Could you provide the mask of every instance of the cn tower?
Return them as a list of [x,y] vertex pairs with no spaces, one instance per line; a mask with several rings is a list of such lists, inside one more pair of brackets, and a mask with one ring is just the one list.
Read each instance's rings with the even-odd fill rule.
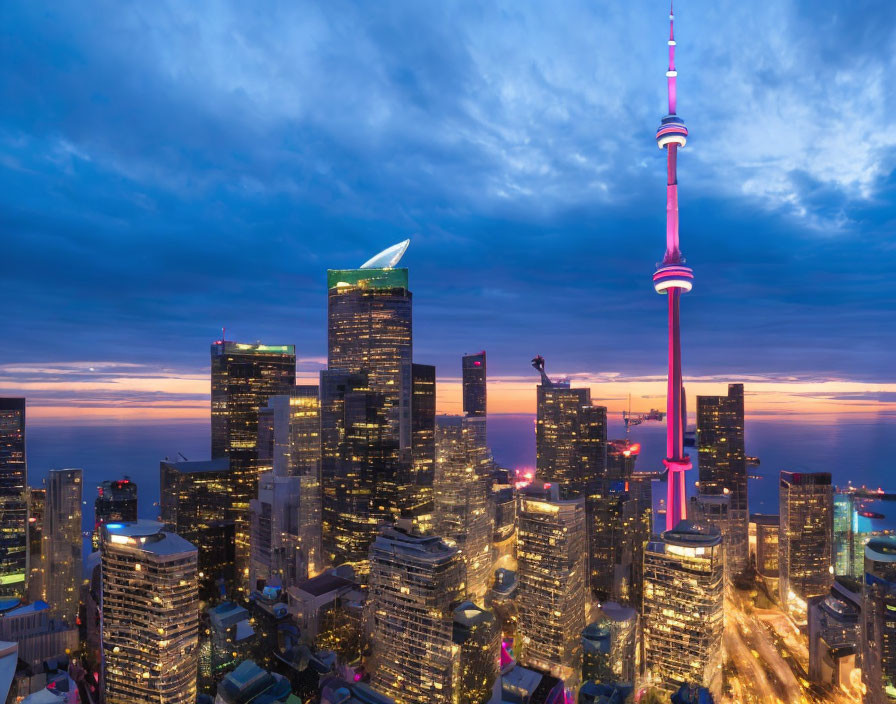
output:
[[668,360],[666,457],[663,461],[668,471],[667,482],[666,526],[669,531],[686,517],[685,471],[692,467],[689,457],[683,452],[683,437],[686,423],[682,384],[680,329],[680,298],[683,293],[692,290],[693,272],[686,264],[679,247],[679,231],[677,177],[677,150],[686,144],[688,132],[684,122],[676,113],[676,83],[674,25],[674,12],[670,6],[669,66],[667,71],[668,111],[656,133],[658,147],[666,150],[667,165],[666,212],[666,250],[662,262],[653,275],[654,289],[668,298]]

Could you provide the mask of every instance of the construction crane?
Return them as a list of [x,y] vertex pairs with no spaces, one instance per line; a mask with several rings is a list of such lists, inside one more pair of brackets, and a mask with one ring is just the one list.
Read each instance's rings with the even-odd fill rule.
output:
[[624,410],[622,415],[626,434],[627,436],[629,432],[630,426],[639,425],[646,421],[664,421],[665,413],[656,409],[652,409],[647,413],[633,413],[631,410],[631,394],[629,394],[629,406],[628,410]]

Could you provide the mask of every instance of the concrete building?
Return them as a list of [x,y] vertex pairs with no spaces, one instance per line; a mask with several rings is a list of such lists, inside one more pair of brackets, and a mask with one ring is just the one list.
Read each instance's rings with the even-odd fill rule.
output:
[[670,695],[683,684],[694,683],[714,688],[720,684],[721,666],[721,641],[723,629],[724,549],[720,532],[714,527],[683,521],[674,530],[665,532],[660,539],[651,541],[645,554],[644,575],[643,632],[646,674],[650,683]]
[[108,523],[104,526],[101,546],[102,564],[102,635],[106,700],[112,704],[142,704],[151,701],[161,704],[195,704],[197,691],[199,606],[197,548],[178,535],[165,531],[160,523],[143,520],[127,524]]
[[18,658],[31,667],[37,668],[43,661],[65,656],[76,651],[79,643],[78,628],[74,623],[70,624],[52,615],[49,605],[43,601],[28,603],[12,601],[0,604],[0,641],[15,641],[18,645]]
[[581,665],[581,633],[585,625],[586,580],[585,531],[585,502],[583,498],[561,500],[556,484],[536,483],[520,491],[518,501],[518,592],[520,663],[545,671],[572,686],[578,681]]
[[268,704],[301,704],[299,698],[294,695],[289,680],[284,676],[264,670],[251,660],[244,660],[231,672],[226,675],[218,685],[214,704],[249,704],[253,702]]

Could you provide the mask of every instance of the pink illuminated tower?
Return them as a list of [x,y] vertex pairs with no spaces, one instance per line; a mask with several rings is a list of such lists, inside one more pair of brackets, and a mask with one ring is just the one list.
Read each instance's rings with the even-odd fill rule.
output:
[[668,470],[667,487],[666,529],[670,530],[686,517],[685,471],[693,466],[683,450],[683,436],[686,423],[682,382],[680,331],[680,296],[692,288],[693,272],[686,264],[679,247],[678,196],[677,187],[677,150],[686,144],[688,132],[683,120],[676,115],[676,84],[674,26],[674,13],[670,7],[669,67],[667,72],[668,100],[668,113],[662,120],[656,135],[658,147],[667,151],[666,248],[664,257],[653,277],[655,290],[668,298],[668,361],[666,457],[664,463]]

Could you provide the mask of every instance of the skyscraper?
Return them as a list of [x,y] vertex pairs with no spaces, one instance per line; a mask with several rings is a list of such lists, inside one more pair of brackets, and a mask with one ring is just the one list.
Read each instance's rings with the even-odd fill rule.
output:
[[194,704],[196,699],[199,611],[196,547],[177,535],[164,531],[161,524],[153,521],[138,521],[129,524],[109,523],[104,526],[101,547],[102,571],[102,635],[106,700],[112,704],[143,704],[150,701],[160,704]]
[[833,578],[833,490],[830,473],[799,473],[782,471],[780,475],[779,494],[780,523],[779,540],[779,587],[781,604],[792,609],[802,618],[806,618],[806,601],[811,597],[827,593]]
[[419,529],[424,531],[431,529],[433,508],[433,484],[435,473],[436,441],[436,426],[435,422],[436,404],[436,370],[433,365],[411,364],[411,402],[410,406],[411,452],[411,472],[406,482],[407,486],[401,488],[402,499],[400,508],[402,516],[412,519]]
[[487,417],[487,383],[486,352],[482,351],[476,354],[466,354],[462,358],[463,414],[469,417]]
[[82,469],[51,469],[48,475],[44,527],[44,557],[47,601],[53,611],[70,625],[74,625],[78,616],[82,575],[82,540],[81,531],[82,509]]
[[197,548],[200,586],[200,595],[203,600],[215,599],[221,592],[232,593],[236,585],[234,527],[230,499],[231,477],[228,458],[218,460],[173,462],[166,461],[160,462],[160,514],[165,530],[178,534]]
[[543,359],[541,361],[542,383],[537,386],[536,454],[536,466],[538,480],[560,484],[561,496],[568,497],[583,495],[589,484],[604,476],[607,464],[607,430],[606,407],[592,405],[589,388],[570,388],[568,380],[551,381],[543,371]]
[[258,433],[258,411],[272,395],[289,394],[295,385],[295,348],[291,345],[244,344],[220,339],[211,345],[211,454],[213,460],[225,458],[230,459],[230,518],[235,524],[235,551],[238,580],[248,580],[249,542],[249,502],[257,493],[258,463],[257,445]]
[[463,567],[457,549],[448,545],[440,537],[425,537],[385,526],[370,548],[370,601],[373,618],[373,647],[376,654],[376,669],[372,678],[375,688],[402,704],[449,704],[452,700],[453,682],[458,663],[458,651],[453,642],[453,610],[463,596]]
[[396,413],[400,396],[402,365],[412,363],[412,295],[408,287],[408,269],[395,267],[410,242],[405,240],[394,253],[387,249],[356,270],[328,270],[328,369],[355,373],[364,372],[369,375],[368,383],[372,391],[387,394],[393,399]]
[[896,539],[889,537],[871,538],[865,548],[861,638],[863,650],[861,662],[862,680],[866,690],[863,701],[867,704],[891,704],[896,698],[896,623],[891,615],[896,611]]
[[[259,492],[253,508],[253,533],[260,526],[268,525],[270,519],[280,520],[280,527],[274,532],[283,534],[274,541],[284,541],[281,549],[292,556],[285,557],[287,565],[293,565],[294,569],[289,571],[288,582],[303,581],[323,570],[323,558],[321,541],[322,503],[320,468],[320,406],[317,386],[296,386],[291,396],[273,396],[260,412],[259,429],[259,454],[261,463],[272,468],[259,479]],[[256,521],[261,518],[256,509],[268,516],[260,524]],[[258,554],[253,540],[253,562]],[[276,509],[273,515],[264,513]],[[284,493],[278,497],[278,489]]]
[[324,522],[327,539],[326,551],[333,564],[352,563],[362,576],[366,574],[368,550],[377,532],[378,524],[404,515],[419,525],[430,523],[432,510],[431,498],[434,456],[433,431],[435,380],[434,368],[412,363],[412,295],[408,287],[408,269],[395,267],[409,244],[407,240],[381,252],[358,269],[328,270],[328,370],[321,374],[322,475],[324,490]]
[[666,208],[666,250],[662,261],[653,275],[654,288],[658,293],[667,295],[668,307],[668,359],[666,456],[664,463],[668,470],[667,493],[666,530],[671,530],[686,517],[686,497],[684,473],[693,466],[684,451],[683,439],[687,421],[682,380],[680,325],[680,296],[691,290],[694,277],[692,269],[686,265],[679,246],[678,194],[677,187],[677,150],[686,144],[688,131],[683,120],[677,116],[677,74],[675,63],[674,17],[670,10],[669,67],[667,73],[668,114],[663,118],[655,136],[659,148],[666,149],[667,167]]
[[321,371],[321,422],[324,550],[326,562],[331,565],[350,564],[363,579],[369,571],[369,548],[376,536],[380,523],[392,521],[398,512],[397,495],[402,472],[398,440],[388,421],[389,405],[384,394],[374,392],[367,383],[367,375],[331,370]]
[[24,398],[0,398],[0,598],[22,598],[25,593],[28,564],[27,509],[27,476],[25,446],[26,428],[26,403]]
[[46,600],[46,582],[45,567],[43,559],[43,538],[46,497],[46,488],[28,488],[28,524],[29,566],[26,595],[29,601]]
[[521,638],[520,663],[546,671],[563,680],[570,686],[575,686],[581,671],[581,633],[585,626],[586,579],[585,538],[585,503],[583,498],[560,500],[557,485],[549,483],[536,483],[520,491],[518,502],[518,586],[519,631]]
[[714,527],[682,521],[674,531],[666,531],[660,540],[649,542],[644,561],[643,633],[645,653],[645,669],[651,684],[668,693],[676,691],[681,685],[689,683],[712,687],[720,683],[721,643],[724,624],[723,603],[723,575],[724,553],[721,535]]
[[729,574],[736,575],[744,571],[749,565],[749,524],[748,491],[744,431],[744,393],[743,384],[729,384],[727,396],[697,396],[697,434],[700,493],[711,495],[727,494],[730,498],[730,505],[727,531],[722,531],[726,544],[726,561]]
[[98,487],[98,495],[94,502],[95,512],[95,524],[92,539],[93,549],[98,551],[101,537],[101,526],[108,522],[131,522],[137,520],[137,484],[127,478],[121,480],[103,481]]
[[436,477],[434,486],[435,504],[435,531],[437,535],[452,540],[458,547],[464,566],[465,595],[481,605],[493,578],[491,553],[494,519],[488,493],[487,480],[477,473],[475,448],[476,440],[469,431],[467,418],[458,416],[439,416],[437,426],[437,448]]

